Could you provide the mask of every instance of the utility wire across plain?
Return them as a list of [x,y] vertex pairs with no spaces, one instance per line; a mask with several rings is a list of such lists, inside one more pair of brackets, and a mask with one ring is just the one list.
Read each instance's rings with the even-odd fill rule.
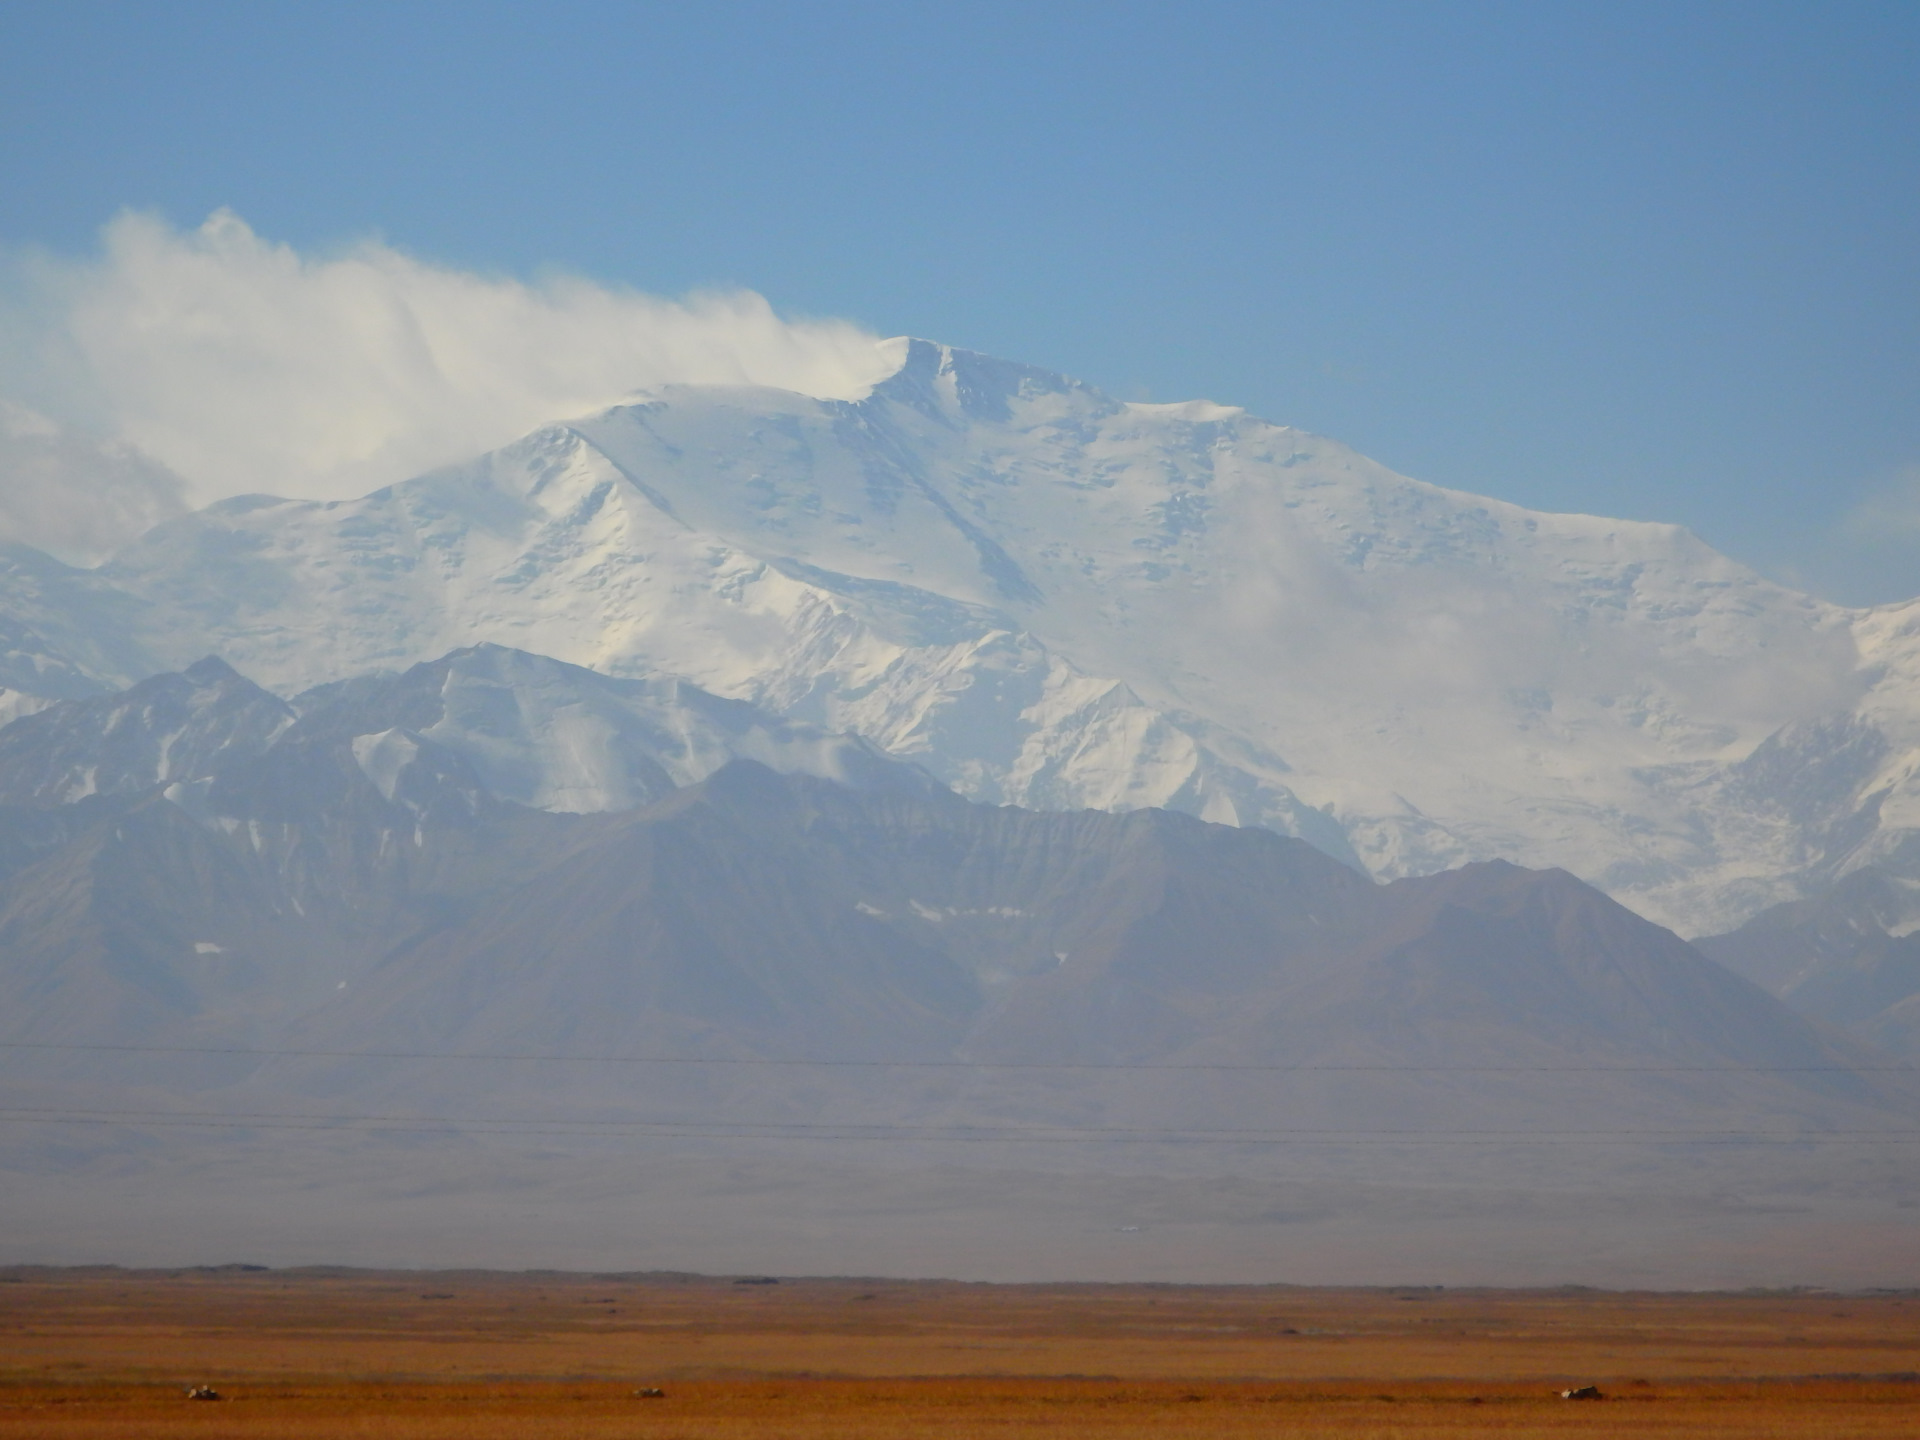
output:
[[292,1059],[342,1059],[787,1068],[1001,1071],[1183,1071],[1291,1073],[1300,1072],[1457,1073],[1782,1074],[1920,1074],[1920,1066],[1910,1065],[1494,1065],[1350,1063],[1114,1062],[1027,1062],[605,1055],[525,1052],[432,1052],[172,1046],[46,1042],[0,1041],[0,1049],[96,1053],[167,1054]]
[[1775,1130],[1606,1128],[1589,1130],[1403,1129],[1353,1130],[1327,1127],[1189,1128],[1105,1126],[944,1126],[870,1122],[751,1122],[427,1117],[402,1115],[330,1115],[275,1112],[193,1112],[125,1109],[91,1110],[74,1107],[13,1107],[0,1110],[0,1123],[422,1133],[461,1132],[476,1134],[651,1138],[789,1140],[822,1142],[923,1141],[938,1143],[1134,1143],[1267,1145],[1330,1143],[1417,1144],[1705,1144],[1709,1145],[1920,1144],[1920,1130]]

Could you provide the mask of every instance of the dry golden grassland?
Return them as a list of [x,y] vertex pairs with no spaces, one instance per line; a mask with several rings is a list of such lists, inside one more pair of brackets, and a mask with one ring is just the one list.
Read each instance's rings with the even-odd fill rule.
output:
[[[1670,1295],[1581,1292],[1317,1290],[1280,1287],[1010,1286],[830,1279],[747,1285],[714,1278],[299,1271],[151,1272],[28,1269],[0,1272],[0,1437],[330,1437],[631,1437],[635,1440],[864,1440],[868,1437],[1432,1437],[1479,1436],[1920,1437],[1920,1385],[1898,1377],[1920,1369],[1920,1295]],[[1554,1392],[1589,1382],[1606,1392],[1600,1403],[1567,1403]],[[221,1391],[219,1403],[188,1401],[183,1388],[204,1382]]]

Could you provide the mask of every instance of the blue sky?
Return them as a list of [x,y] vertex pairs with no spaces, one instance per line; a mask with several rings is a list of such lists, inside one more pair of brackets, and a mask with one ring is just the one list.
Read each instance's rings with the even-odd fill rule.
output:
[[845,317],[885,334],[916,333],[1067,371],[1129,398],[1211,397],[1340,438],[1407,474],[1532,505],[1682,522],[1730,553],[1849,601],[1920,594],[1920,4],[700,4],[53,4],[0,0],[0,243],[13,255],[94,253],[102,225],[130,206],[188,228],[228,206],[264,237],[318,255],[372,236],[439,265],[533,279],[557,269],[668,296],[703,287],[749,286],[789,315]]

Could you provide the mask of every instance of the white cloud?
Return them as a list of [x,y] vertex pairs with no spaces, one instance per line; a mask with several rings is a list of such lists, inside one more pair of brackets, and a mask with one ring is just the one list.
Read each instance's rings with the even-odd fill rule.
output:
[[1892,543],[1910,546],[1920,538],[1920,465],[1909,465],[1899,469],[1866,491],[1843,516],[1836,527],[1838,535],[1857,543]]
[[26,541],[73,564],[94,565],[148,528],[186,511],[185,488],[179,477],[126,444],[101,441],[61,425],[29,409],[0,399],[0,539]]
[[1906,465],[1859,486],[1854,500],[1787,572],[1786,580],[1845,604],[1866,605],[1905,601],[1920,593],[1920,465]]
[[166,506],[131,476],[177,473],[192,504],[246,492],[343,499],[507,442],[544,422],[601,409],[645,388],[673,382],[766,384],[822,396],[859,396],[893,367],[874,336],[845,321],[786,321],[753,292],[698,295],[679,302],[566,277],[531,283],[434,266],[372,241],[321,259],[261,239],[239,217],[222,210],[188,233],[150,216],[126,213],[106,227],[97,259],[44,258],[16,268],[5,373],[38,410],[94,431],[106,444],[85,458],[73,437],[41,439],[74,462],[62,479],[55,455],[21,469],[11,450],[0,454],[0,527],[17,539],[65,532],[54,519],[35,533],[35,517],[65,515],[72,507],[48,488],[101,495],[133,521]]

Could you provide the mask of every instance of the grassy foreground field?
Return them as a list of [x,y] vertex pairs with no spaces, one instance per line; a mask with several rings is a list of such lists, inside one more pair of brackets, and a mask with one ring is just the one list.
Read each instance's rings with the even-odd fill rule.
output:
[[[1920,1434],[1920,1294],[1655,1295],[1579,1291],[1325,1290],[1278,1287],[994,1286],[934,1282],[786,1280],[776,1284],[674,1276],[214,1270],[179,1272],[0,1270],[0,1440],[31,1436],[332,1437],[633,1437],[637,1440],[908,1437],[1496,1436],[1887,1437]],[[1555,1391],[1591,1382],[1607,1395],[1600,1403],[1567,1403]],[[216,1386],[220,1403],[186,1400],[187,1384]]]

